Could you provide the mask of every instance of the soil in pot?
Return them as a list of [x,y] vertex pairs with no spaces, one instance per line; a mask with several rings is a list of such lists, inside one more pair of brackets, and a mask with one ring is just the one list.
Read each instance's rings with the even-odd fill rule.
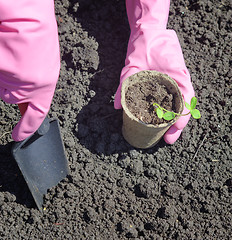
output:
[[126,93],[126,104],[130,112],[137,118],[141,121],[147,124],[151,124],[156,125],[164,123],[169,121],[158,118],[153,103],[158,103],[162,107],[170,111],[176,112],[175,103],[174,99],[175,99],[174,95],[167,90],[166,86],[162,85],[157,81],[151,81],[144,84],[143,82],[139,82],[129,87]]

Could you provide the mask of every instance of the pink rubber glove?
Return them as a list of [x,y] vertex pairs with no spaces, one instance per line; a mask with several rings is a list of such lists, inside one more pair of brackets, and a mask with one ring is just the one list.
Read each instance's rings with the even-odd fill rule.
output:
[[54,10],[54,0],[22,0],[18,1],[12,0],[0,0],[0,98],[8,103],[14,104],[18,104],[21,112],[23,116],[13,130],[12,136],[15,141],[21,141],[33,134],[39,127],[48,113],[53,96],[56,84],[58,79],[60,66],[59,45],[57,27]]
[[[190,76],[185,64],[181,48],[176,34],[174,30],[166,30],[169,12],[170,0],[126,0],[127,13],[130,26],[131,32],[128,44],[127,54],[125,62],[125,66],[122,70],[120,80],[120,84],[116,92],[114,104],[115,109],[121,108],[121,85],[124,80],[131,75],[143,70],[155,70],[167,74],[176,81],[182,93],[184,100],[189,103],[194,94],[194,90],[191,83]],[[181,132],[188,122],[190,115],[182,117],[165,133],[164,138],[165,141],[170,144],[174,143],[180,136]],[[188,112],[187,111],[186,107],[183,112],[184,113]]]

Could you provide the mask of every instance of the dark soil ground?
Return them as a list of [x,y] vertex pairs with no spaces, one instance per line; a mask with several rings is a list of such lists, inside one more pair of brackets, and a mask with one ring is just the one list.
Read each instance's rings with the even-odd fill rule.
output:
[[232,229],[232,108],[231,26],[232,12],[230,0],[181,0],[171,1],[170,15],[168,27],[176,30],[180,40],[185,58],[199,102],[198,108],[202,114],[201,120],[190,120],[181,137],[173,146],[167,145],[162,141],[154,148],[147,150],[134,149],[123,139],[121,131],[122,121],[122,111],[113,109],[113,97],[118,85],[121,68],[123,67],[129,33],[124,0],[66,0],[60,1],[56,0],[56,9],[62,57],[60,77],[49,116],[59,118],[71,172],[70,176],[48,192],[44,200],[44,211],[43,215],[37,210],[29,191],[10,153],[10,136],[11,126],[15,124],[19,118],[17,107],[0,102],[1,117],[0,144],[0,239],[60,239],[89,239],[93,240],[118,239],[182,239],[217,240],[232,239]]

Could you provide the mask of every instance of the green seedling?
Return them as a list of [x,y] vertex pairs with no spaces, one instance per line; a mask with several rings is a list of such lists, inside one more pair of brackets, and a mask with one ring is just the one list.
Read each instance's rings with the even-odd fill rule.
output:
[[155,103],[152,105],[156,107],[156,113],[158,117],[158,118],[162,119],[162,118],[168,121],[172,120],[173,119],[177,116],[185,116],[191,114],[194,119],[199,119],[201,116],[200,112],[197,108],[196,110],[197,99],[198,98],[194,97],[191,99],[191,103],[189,105],[186,101],[185,104],[186,108],[190,111],[189,112],[185,114],[180,114],[170,111],[166,110],[166,109],[161,107],[159,104]]

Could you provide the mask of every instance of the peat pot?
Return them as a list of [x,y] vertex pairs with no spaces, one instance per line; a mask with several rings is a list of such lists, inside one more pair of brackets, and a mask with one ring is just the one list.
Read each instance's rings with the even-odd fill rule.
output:
[[143,149],[150,148],[157,144],[158,142],[169,128],[177,121],[178,117],[177,117],[170,121],[166,121],[162,123],[153,125],[145,123],[133,115],[129,110],[127,104],[126,93],[130,87],[137,83],[141,83],[144,85],[150,82],[156,83],[160,85],[165,86],[167,92],[172,95],[176,113],[182,113],[184,107],[184,103],[181,92],[175,80],[165,74],[155,71],[148,70],[139,72],[129,77],[123,82],[121,92],[121,100],[123,111],[123,121],[122,132],[125,139],[129,144],[137,148],[141,148]]

